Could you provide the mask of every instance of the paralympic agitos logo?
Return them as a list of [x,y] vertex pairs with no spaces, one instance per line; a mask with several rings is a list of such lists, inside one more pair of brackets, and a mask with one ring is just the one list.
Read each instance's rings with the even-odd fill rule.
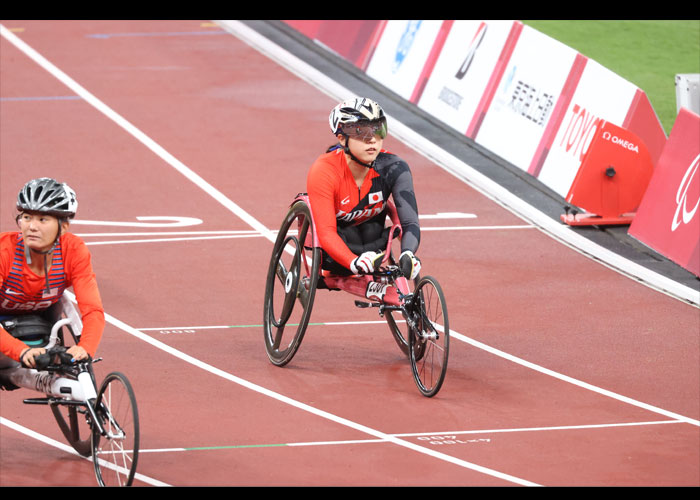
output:
[[[700,205],[700,174],[698,173],[700,162],[700,154],[691,162],[682,179],[676,194],[676,208],[671,225],[671,230],[674,231],[682,224],[688,224],[694,217]],[[691,191],[691,185],[695,188]],[[695,203],[693,206],[693,197]]]

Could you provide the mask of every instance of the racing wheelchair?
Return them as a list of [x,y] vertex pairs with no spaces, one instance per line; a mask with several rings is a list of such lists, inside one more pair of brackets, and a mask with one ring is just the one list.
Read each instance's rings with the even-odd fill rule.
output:
[[322,253],[307,195],[302,193],[295,197],[277,235],[270,261],[266,282],[263,325],[265,346],[269,360],[275,365],[283,366],[290,362],[300,347],[310,319],[317,289],[342,290],[365,300],[355,300],[355,306],[362,308],[377,308],[380,316],[385,318],[391,333],[399,348],[409,359],[414,380],[421,394],[427,397],[436,395],[444,382],[448,363],[450,334],[447,308],[443,291],[437,280],[430,276],[417,277],[412,281],[404,277],[391,252],[392,241],[401,237],[401,229],[394,204],[389,201],[389,219],[392,224],[386,249],[374,273],[348,276],[333,275],[321,269]]
[[[48,342],[38,340],[36,346],[45,348],[47,352],[36,358],[37,369],[20,367],[9,373],[8,380],[17,388],[25,388],[44,393],[46,397],[23,399],[26,405],[48,405],[63,435],[76,452],[83,457],[91,457],[97,481],[100,486],[129,486],[133,483],[138,459],[140,435],[138,411],[133,388],[126,376],[118,372],[109,373],[98,387],[92,365],[103,358],[74,361],[64,345],[64,330],[68,330],[74,343],[78,342],[82,329],[82,322],[75,307],[65,295],[60,299],[64,317],[51,325]],[[12,334],[19,320],[4,320],[3,325]]]

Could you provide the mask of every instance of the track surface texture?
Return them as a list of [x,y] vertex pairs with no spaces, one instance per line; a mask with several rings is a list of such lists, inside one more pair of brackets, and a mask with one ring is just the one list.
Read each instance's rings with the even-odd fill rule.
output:
[[[6,38],[0,39],[0,231],[13,231],[15,193],[27,179],[48,175],[69,183],[79,195],[79,214],[71,229],[89,244],[108,318],[96,368],[98,379],[115,369],[127,374],[134,387],[140,411],[141,441],[137,485],[210,486],[700,486],[700,316],[698,308],[623,275],[562,244],[397,139],[389,136],[384,147],[402,156],[412,167],[423,228],[420,256],[425,274],[437,277],[445,291],[453,334],[447,380],[437,397],[426,399],[417,392],[409,367],[375,309],[355,309],[351,295],[319,290],[305,341],[291,364],[281,369],[267,362],[261,329],[265,277],[275,232],[294,195],[304,190],[307,167],[333,142],[326,118],[336,99],[261,53],[218,24],[205,21],[2,21],[2,25],[54,66],[41,66]],[[31,391],[0,392],[0,486],[95,486],[91,462],[70,453],[48,408],[22,404]],[[435,134],[435,125],[416,113],[417,133]],[[475,163],[501,163],[465,145]],[[273,25],[257,23],[281,37],[288,36]],[[385,97],[391,115],[399,112],[390,95]],[[383,95],[368,82],[361,82],[380,100]],[[331,64],[318,54],[319,66]]]

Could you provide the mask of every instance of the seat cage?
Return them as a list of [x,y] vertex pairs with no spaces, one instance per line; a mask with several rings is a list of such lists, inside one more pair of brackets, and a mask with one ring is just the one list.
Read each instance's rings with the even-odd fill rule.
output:
[[[328,288],[339,289],[360,297],[389,305],[399,306],[401,301],[398,292],[405,294],[410,293],[406,278],[400,277],[393,282],[394,287],[371,274],[344,276],[335,275],[321,271],[322,278]],[[389,220],[391,224],[390,235],[381,265],[385,265],[391,257],[391,247],[394,237],[401,238],[402,232],[395,204],[391,198],[387,202]],[[322,249],[318,236],[308,195],[300,192],[295,198],[293,203],[301,201],[307,205],[311,214],[312,231],[307,234],[304,247]]]

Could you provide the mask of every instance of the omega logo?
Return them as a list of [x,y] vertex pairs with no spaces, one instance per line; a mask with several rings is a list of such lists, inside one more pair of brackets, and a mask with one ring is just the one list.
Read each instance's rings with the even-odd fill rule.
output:
[[603,139],[607,140],[624,148],[635,152],[639,153],[638,146],[628,140],[622,139],[617,136],[612,135],[610,132],[606,131],[603,134]]

